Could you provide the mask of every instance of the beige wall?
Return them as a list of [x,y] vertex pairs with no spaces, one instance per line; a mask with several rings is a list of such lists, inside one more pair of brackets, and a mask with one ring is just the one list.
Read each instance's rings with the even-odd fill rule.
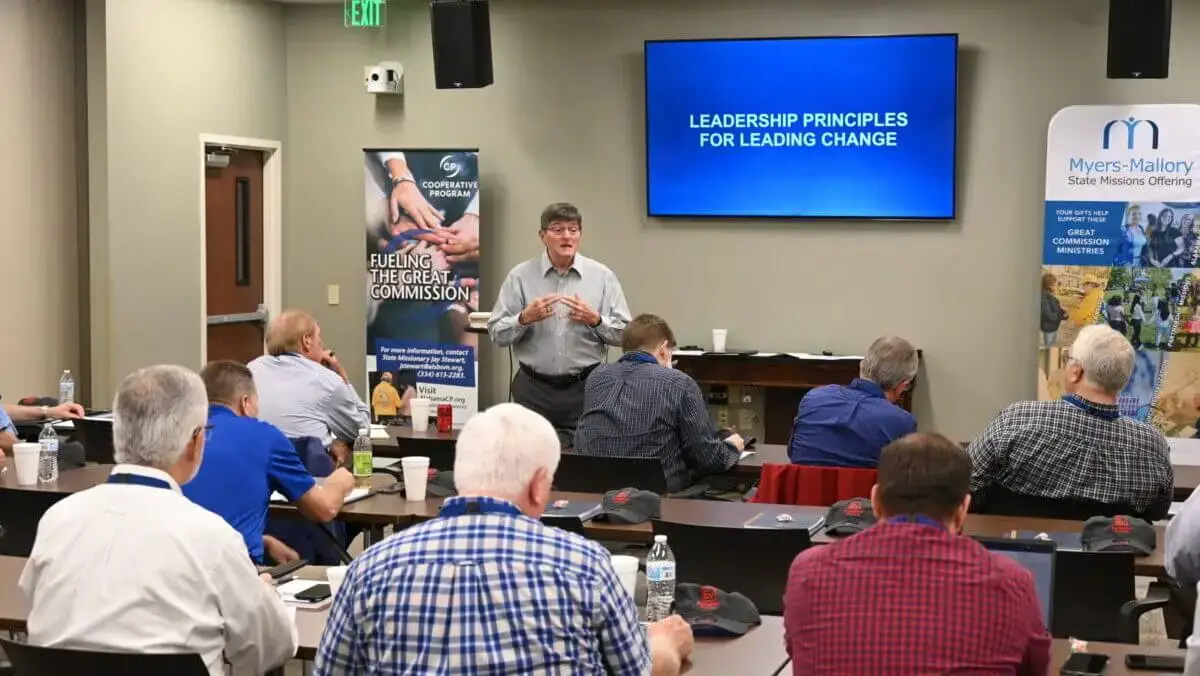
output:
[[0,100],[0,138],[4,139],[0,159],[0,238],[4,242],[3,289],[4,297],[0,335],[0,391],[9,403],[26,394],[56,395],[58,378],[63,368],[80,369],[79,322],[78,230],[80,225],[77,185],[81,175],[83,150],[77,137],[76,55],[76,7],[74,1],[6,0],[0,3],[0,80],[4,90]]
[[[485,299],[489,305],[507,268],[538,251],[534,230],[538,211],[547,201],[576,201],[586,216],[584,251],[610,265],[619,275],[634,310],[664,314],[683,343],[706,343],[709,328],[728,327],[731,344],[762,349],[857,352],[885,331],[907,336],[926,353],[916,401],[921,424],[963,439],[978,433],[999,406],[1034,393],[1037,276],[1039,269],[1045,130],[1052,113],[1069,104],[1190,101],[1200,85],[1200,45],[1187,37],[1200,32],[1200,2],[1176,3],[1171,80],[1115,83],[1104,79],[1106,3],[1087,0],[654,0],[564,3],[559,0],[499,0],[491,5],[496,84],[482,91],[434,91],[427,3],[391,3],[385,33],[343,29],[339,6],[289,6],[286,11],[288,78],[285,246],[285,302],[318,309],[329,341],[340,347],[351,373],[360,373],[363,314],[361,146],[478,146],[481,150],[485,232]],[[958,31],[962,39],[960,176],[960,218],[951,224],[656,222],[644,217],[644,142],[641,49],[643,39]],[[363,65],[396,58],[406,65],[406,93],[401,107],[365,94],[360,80]],[[505,397],[506,355],[485,351],[485,368],[492,376],[484,404]],[[323,306],[326,282],[343,285],[341,306]]]
[[91,253],[93,392],[96,399],[106,401],[121,378],[140,366],[165,362],[201,366],[201,288],[199,212],[201,175],[199,136],[203,133],[282,140],[284,132],[285,53],[281,5],[252,0],[96,0],[88,3],[89,71],[88,93],[91,190]]

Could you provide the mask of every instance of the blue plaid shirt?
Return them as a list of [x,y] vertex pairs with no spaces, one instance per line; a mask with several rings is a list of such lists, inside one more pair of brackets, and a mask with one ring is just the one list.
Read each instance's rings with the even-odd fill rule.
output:
[[316,676],[354,674],[432,676],[458,674],[477,676],[544,674],[649,674],[650,656],[632,597],[623,591],[611,564],[610,554],[598,544],[517,513],[513,504],[491,498],[448,497],[442,509],[452,511],[475,501],[484,513],[445,516],[411,527],[368,549],[352,563],[331,609],[315,660]]

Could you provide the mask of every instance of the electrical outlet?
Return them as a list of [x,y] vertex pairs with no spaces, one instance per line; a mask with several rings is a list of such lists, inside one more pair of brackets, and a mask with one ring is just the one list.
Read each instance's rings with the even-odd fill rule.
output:
[[327,285],[327,289],[328,305],[338,305],[340,302],[340,287],[335,284]]

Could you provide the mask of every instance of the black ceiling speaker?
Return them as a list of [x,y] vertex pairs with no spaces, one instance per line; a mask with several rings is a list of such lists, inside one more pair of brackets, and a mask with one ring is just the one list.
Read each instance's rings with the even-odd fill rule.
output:
[[485,87],[493,83],[493,67],[491,49],[489,6],[487,0],[432,0],[431,5],[431,19],[435,82],[438,89],[464,89]]
[[1172,10],[1172,0],[1110,0],[1108,40],[1107,77],[1111,79],[1160,79],[1168,77]]

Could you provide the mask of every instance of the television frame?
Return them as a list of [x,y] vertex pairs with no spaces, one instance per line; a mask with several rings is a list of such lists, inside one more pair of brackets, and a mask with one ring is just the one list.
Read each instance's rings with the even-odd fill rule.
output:
[[[955,222],[958,216],[959,167],[958,156],[960,148],[959,137],[960,95],[959,78],[960,72],[961,42],[960,33],[915,33],[911,34],[787,36],[666,39],[648,39],[643,41],[643,60],[644,188],[646,218],[677,220],[684,219],[710,221],[719,220],[751,220],[848,221],[861,222],[872,221],[895,222]],[[704,42],[803,41],[883,38],[894,39],[931,37],[952,37],[955,45],[955,54],[953,66],[954,80],[954,106],[952,168],[952,190],[949,216],[837,216],[793,214],[789,215],[722,215],[700,214],[656,214],[651,212],[650,199],[650,178],[649,67],[646,48],[651,44]]]

